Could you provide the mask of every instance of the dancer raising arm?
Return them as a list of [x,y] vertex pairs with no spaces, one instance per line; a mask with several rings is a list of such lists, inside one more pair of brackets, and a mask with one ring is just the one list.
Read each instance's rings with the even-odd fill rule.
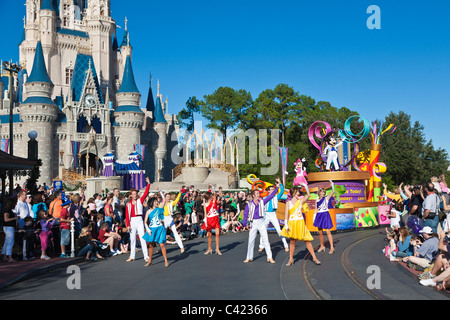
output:
[[148,177],[146,177],[146,181],[147,185],[143,196],[139,200],[138,195],[138,191],[134,189],[131,190],[131,199],[128,203],[125,210],[126,214],[126,225],[130,232],[130,236],[131,246],[130,257],[125,261],[129,262],[135,260],[136,246],[136,236],[138,233],[140,240],[142,249],[144,257],[146,262],[148,261],[148,253],[145,240],[142,238],[145,233],[144,225],[142,217],[144,211],[143,204],[149,192],[150,185],[150,181]]
[[161,196],[165,203],[164,208],[164,225],[165,229],[170,228],[173,234],[173,236],[182,253],[185,251],[183,243],[176,229],[176,227],[172,216],[174,208],[178,203],[181,197],[183,188],[181,187],[180,186],[180,190],[175,200],[170,200],[171,196],[169,193],[163,194],[161,190],[160,192]]
[[333,238],[330,229],[334,228],[329,211],[330,205],[330,200],[333,196],[335,192],[334,187],[334,183],[330,180],[332,191],[327,197],[326,194],[326,190],[323,188],[319,188],[318,194],[319,198],[316,205],[316,213],[314,221],[313,226],[318,228],[319,237],[320,241],[320,247],[318,251],[319,252],[325,251],[323,236],[323,230],[325,230],[330,244],[330,249],[329,254],[334,254],[334,247]]
[[258,231],[262,240],[262,244],[265,249],[267,257],[267,261],[270,263],[276,263],[273,259],[267,232],[267,227],[265,222],[266,210],[265,206],[269,202],[275,197],[278,191],[281,182],[278,178],[277,180],[276,188],[268,196],[263,199],[261,199],[259,190],[252,190],[252,200],[248,202],[244,212],[243,224],[246,225],[248,220],[251,224],[249,234],[249,239],[247,251],[247,256],[245,261],[244,259],[244,263],[247,263],[253,261],[253,254],[254,244]]
[[310,192],[308,187],[305,183],[304,186],[307,192],[305,197],[302,196],[300,187],[296,186],[290,189],[291,200],[286,203],[285,210],[285,225],[280,235],[290,239],[290,259],[286,266],[291,266],[294,262],[293,257],[295,249],[295,245],[296,241],[304,241],[308,250],[312,257],[315,264],[318,265],[322,263],[316,258],[311,242],[314,240],[306,226],[303,216],[302,211],[303,204],[310,198]]

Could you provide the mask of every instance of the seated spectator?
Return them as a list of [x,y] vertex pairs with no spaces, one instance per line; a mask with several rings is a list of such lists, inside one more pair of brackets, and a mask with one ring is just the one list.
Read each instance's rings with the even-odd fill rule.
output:
[[439,242],[437,235],[433,233],[432,229],[429,227],[425,227],[419,232],[422,234],[425,241],[419,246],[417,243],[415,246],[414,255],[403,258],[403,262],[407,262],[409,267],[417,269],[417,265],[424,269],[430,266],[430,265],[435,258],[438,250]]
[[92,238],[90,234],[90,230],[89,227],[83,227],[81,231],[80,235],[76,241],[75,250],[77,257],[85,257],[85,260],[90,260],[95,261],[98,259],[104,259],[98,252],[98,246],[94,243]]
[[[450,275],[450,246],[446,237],[445,231],[441,231],[439,235],[439,240],[438,249],[440,250],[440,254],[437,257],[431,271],[425,272],[419,275],[420,280],[421,278],[420,284],[427,286],[435,286],[440,282],[444,282]],[[439,271],[444,270],[441,272]]]
[[100,229],[98,239],[102,244],[108,244],[110,249],[110,255],[115,256],[122,253],[118,248],[119,241],[121,240],[121,236],[116,233],[110,231],[109,226],[107,222],[103,222],[100,227]]
[[396,257],[400,258],[404,258],[412,255],[414,251],[414,247],[411,244],[411,237],[412,237],[409,233],[408,229],[405,227],[401,227],[399,230],[398,250],[396,256]]

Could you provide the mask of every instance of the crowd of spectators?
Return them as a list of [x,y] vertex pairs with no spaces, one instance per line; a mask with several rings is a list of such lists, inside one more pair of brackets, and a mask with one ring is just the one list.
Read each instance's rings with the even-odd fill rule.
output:
[[[56,257],[66,258],[73,255],[84,257],[88,260],[96,260],[129,252],[130,240],[130,233],[125,221],[125,208],[130,198],[130,192],[122,193],[116,188],[112,192],[96,194],[86,199],[84,192],[56,191],[42,184],[35,195],[28,194],[26,188],[16,185],[7,199],[0,222],[4,233],[4,239],[1,261],[14,262],[19,260],[30,261],[37,258],[47,260]],[[202,192],[192,186],[188,188],[184,186],[180,189],[181,196],[180,200],[175,208],[173,216],[177,232],[184,241],[197,237],[202,237],[206,235],[201,227],[204,216]],[[217,202],[220,214],[221,234],[241,232],[249,230],[242,223],[242,214],[249,197],[246,192],[224,192],[220,187],[217,193]],[[167,228],[167,244],[176,244],[171,228]],[[162,196],[159,192],[149,193],[149,198]],[[176,198],[177,193],[171,193],[172,199]],[[72,240],[72,220],[74,229],[74,236]],[[75,252],[71,252],[73,240]]]
[[391,209],[387,216],[390,218],[391,223],[390,228],[386,228],[388,245],[382,250],[391,261],[404,262],[410,268],[420,271],[418,275],[420,284],[426,286],[436,286],[438,290],[450,289],[450,245],[448,237],[450,217],[450,190],[447,186],[444,174],[439,177],[432,177],[429,182],[419,185],[401,185],[395,188],[391,192],[387,190],[388,186],[384,185],[384,198],[389,202]]

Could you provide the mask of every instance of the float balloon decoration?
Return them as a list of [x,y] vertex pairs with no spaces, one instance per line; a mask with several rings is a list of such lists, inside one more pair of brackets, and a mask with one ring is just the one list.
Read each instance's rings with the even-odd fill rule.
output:
[[[257,190],[261,191],[260,192],[260,196],[262,197],[266,197],[269,193],[266,189],[271,186],[273,186],[273,184],[264,181],[257,178],[255,174],[251,174],[247,176],[247,182],[252,185],[251,189],[252,191]],[[281,189],[279,189],[277,194],[279,193]]]
[[373,130],[370,134],[372,141],[370,152],[370,158],[367,172],[370,172],[369,188],[367,197],[369,201],[379,201],[380,199],[381,189],[382,185],[381,180],[381,174],[386,172],[386,165],[379,161],[379,157],[381,150],[381,146],[380,141],[381,137],[385,134],[389,134],[393,133],[396,129],[392,123],[384,130],[382,130],[383,123],[382,121],[377,131],[377,126],[375,122],[373,125]]
[[[323,121],[317,121],[312,124],[308,132],[308,137],[310,141],[319,151],[319,156],[315,162],[316,167],[323,171],[327,171],[325,165],[329,159],[324,153],[328,141],[330,136],[338,137],[343,141],[353,144],[353,153],[349,162],[343,164],[339,164],[339,170],[342,171],[351,164],[356,171],[366,171],[370,173],[370,177],[367,195],[367,201],[378,201],[381,193],[381,176],[386,170],[386,165],[379,161],[379,157],[381,149],[380,139],[386,134],[393,133],[396,129],[392,123],[387,128],[383,130],[383,121],[378,128],[375,122],[372,128],[367,120],[356,115],[348,118],[344,125],[344,129],[332,129],[328,123]],[[359,152],[359,141],[369,136],[370,135],[372,142],[370,151]],[[363,122],[361,130],[357,133],[352,132],[352,122],[359,119]],[[316,139],[321,141],[320,146],[317,142]]]
[[[359,141],[369,136],[370,126],[367,120],[358,116],[352,116],[347,119],[344,125],[344,129],[331,129],[331,126],[327,122],[319,121],[314,122],[309,129],[308,134],[309,141],[319,150],[319,156],[315,162],[316,166],[323,171],[325,171],[325,163],[327,163],[329,155],[325,155],[324,153],[326,146],[326,142],[331,136],[340,137],[341,141],[351,143],[354,145],[352,157],[350,159],[346,164],[339,164],[340,170],[346,170],[344,169],[352,163],[356,170],[360,171],[359,166],[355,165],[357,156],[359,152]],[[351,129],[352,122],[360,117],[364,124],[360,132],[355,134]],[[316,138],[322,141],[320,145],[316,142]]]

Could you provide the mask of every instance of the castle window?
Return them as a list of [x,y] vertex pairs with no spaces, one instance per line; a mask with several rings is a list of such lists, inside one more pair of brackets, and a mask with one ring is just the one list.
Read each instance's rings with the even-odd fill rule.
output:
[[70,84],[71,79],[73,74],[73,69],[69,68],[66,68],[65,71],[65,80],[66,78],[65,82],[66,84]]

